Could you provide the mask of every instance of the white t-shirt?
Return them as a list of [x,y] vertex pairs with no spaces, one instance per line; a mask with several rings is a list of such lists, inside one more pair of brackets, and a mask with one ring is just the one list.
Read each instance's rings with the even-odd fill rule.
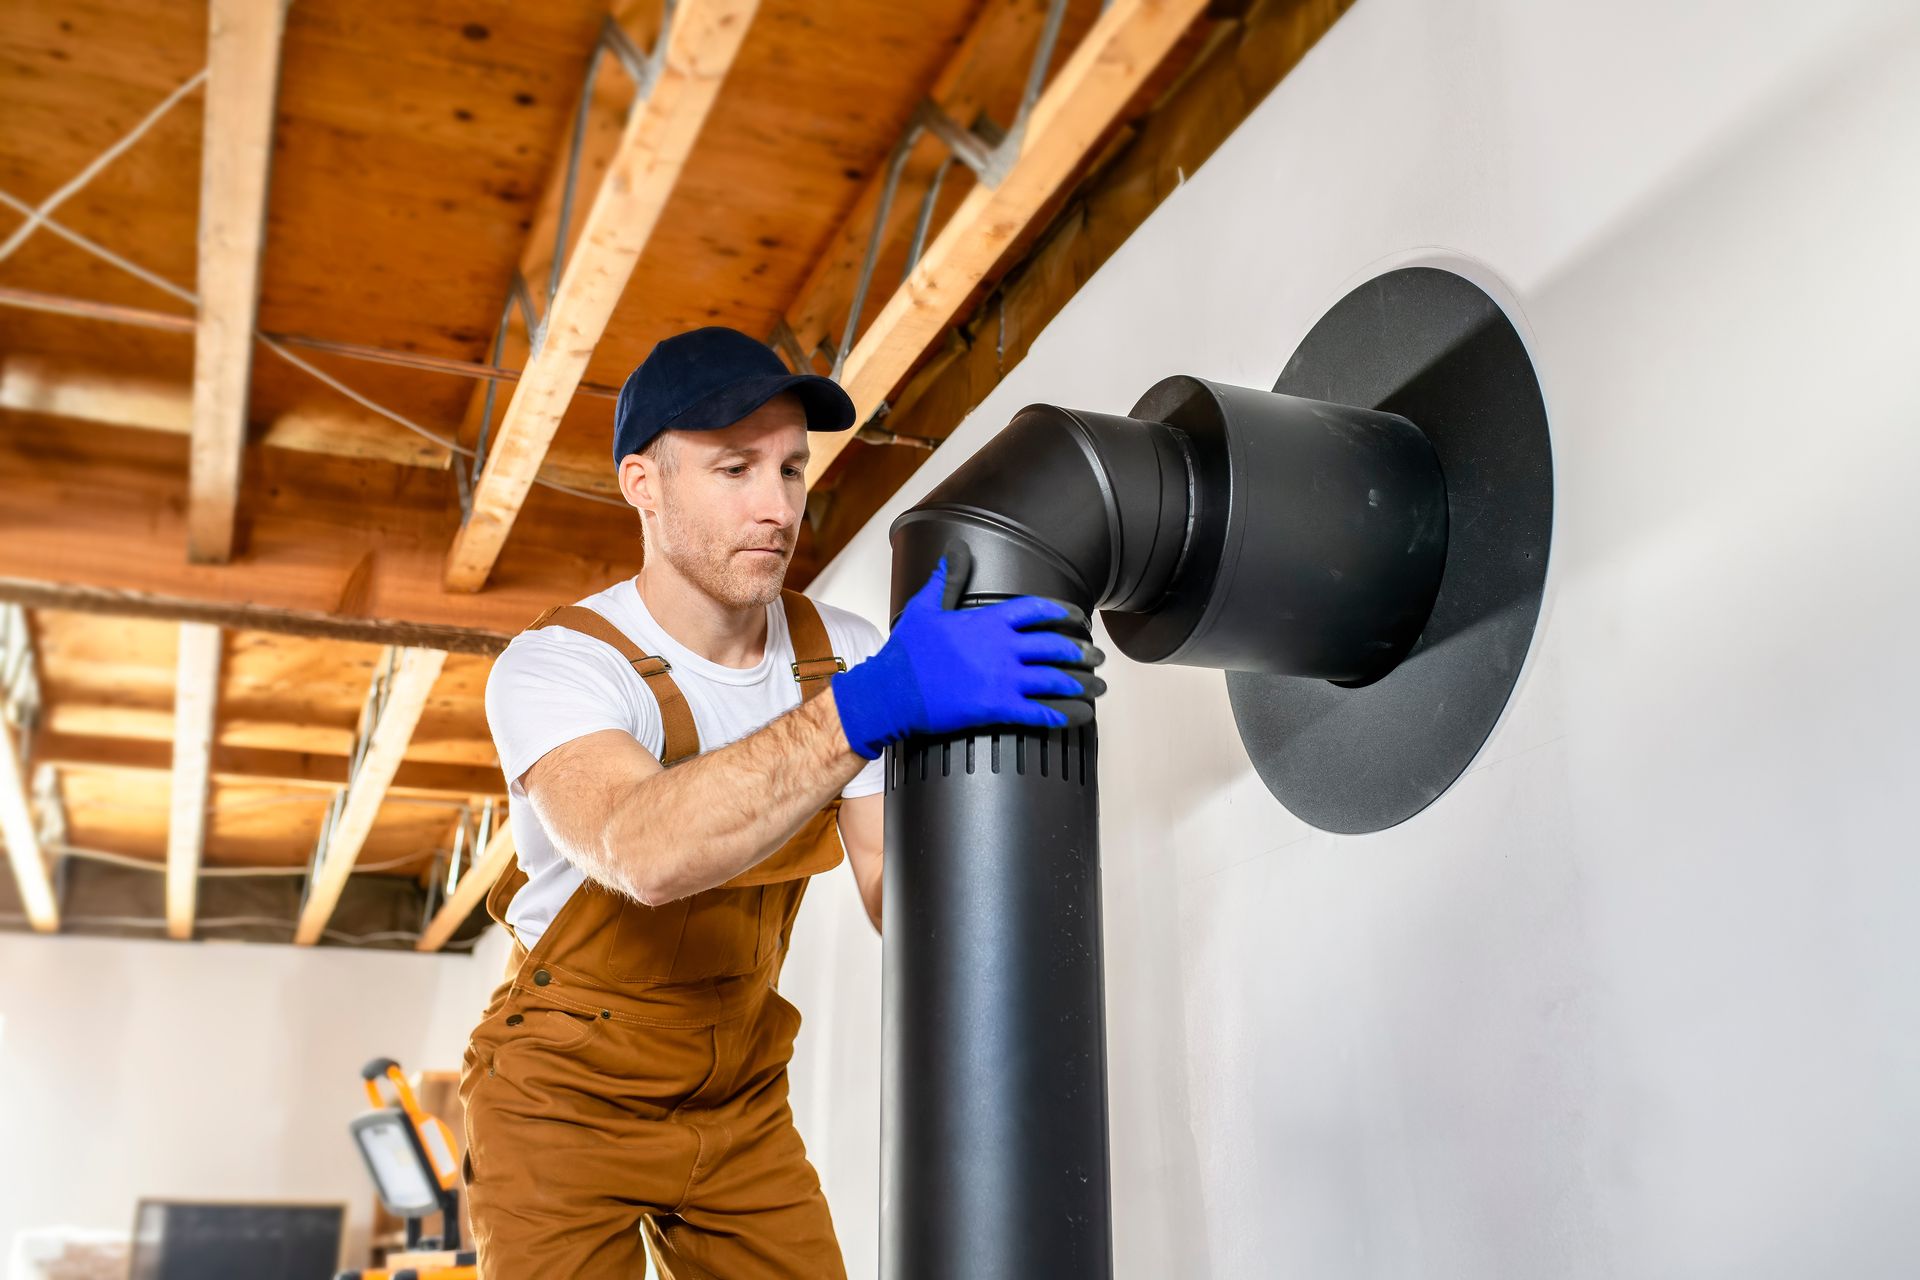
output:
[[[522,776],[549,751],[576,738],[607,729],[623,730],[658,757],[664,752],[664,729],[655,698],[625,658],[607,644],[562,626],[552,626],[516,636],[493,664],[486,690],[486,714],[508,787],[512,830],[520,867],[530,879],[508,906],[508,920],[520,941],[530,949],[585,877],[555,848],[526,798]],[[667,633],[649,613],[633,579],[577,601],[604,617],[645,652],[663,657],[672,665],[671,677],[688,703],[704,752],[742,739],[800,703],[802,691],[791,671],[794,654],[783,605],[777,600],[767,607],[767,637],[762,660],[748,669],[723,666],[691,652]],[[816,602],[832,648],[850,667],[872,655],[883,641],[878,629],[855,613]],[[883,765],[874,760],[840,794],[850,800],[883,790]]]

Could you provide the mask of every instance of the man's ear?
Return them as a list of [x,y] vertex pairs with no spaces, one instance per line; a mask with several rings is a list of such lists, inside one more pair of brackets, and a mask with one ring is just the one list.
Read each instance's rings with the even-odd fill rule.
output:
[[655,460],[634,452],[622,458],[617,471],[619,489],[626,501],[644,515],[656,512],[659,504],[659,467]]

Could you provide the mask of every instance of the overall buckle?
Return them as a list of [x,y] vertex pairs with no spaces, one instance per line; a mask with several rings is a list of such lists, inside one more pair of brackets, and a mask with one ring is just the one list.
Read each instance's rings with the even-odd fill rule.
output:
[[[832,677],[832,675],[845,672],[848,668],[844,659],[838,656],[828,659],[816,659],[803,662],[797,661],[791,664],[794,679],[798,682]],[[829,662],[833,664],[832,670],[818,671],[802,674],[802,667],[811,667],[824,665]]]

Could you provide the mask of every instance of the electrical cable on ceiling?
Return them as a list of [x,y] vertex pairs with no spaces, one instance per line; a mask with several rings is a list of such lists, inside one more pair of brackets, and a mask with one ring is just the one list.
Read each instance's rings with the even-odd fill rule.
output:
[[[476,450],[421,426],[359,392],[293,353],[280,343],[256,330],[255,338],[277,355],[336,391],[373,412],[388,419],[459,456],[470,458],[475,456]],[[594,493],[536,477],[533,483],[567,494],[606,505],[625,507],[625,503]]]
[[[172,94],[144,120],[38,207],[0,189],[0,201],[27,219],[0,247],[2,261],[41,226],[86,252],[181,301],[198,308],[198,295],[54,220],[50,214],[142,136],[165,112],[206,78],[205,67]],[[291,351],[257,328],[253,336],[275,354],[348,399],[459,456],[473,458],[477,451],[427,428],[364,395]],[[626,507],[623,501],[536,476],[532,483],[567,495],[608,506]]]
[[[197,307],[196,296],[167,279],[139,265],[51,218],[44,218],[41,224],[46,230],[159,290]],[[34,208],[26,202],[0,189],[0,203],[30,216]]]
[[27,210],[27,221],[0,244],[0,262],[4,260],[40,226],[47,223],[47,216],[86,185],[115,159],[136,142],[175,105],[207,79],[208,69],[203,67],[179,86],[120,139],[108,147],[78,174],[39,205]]

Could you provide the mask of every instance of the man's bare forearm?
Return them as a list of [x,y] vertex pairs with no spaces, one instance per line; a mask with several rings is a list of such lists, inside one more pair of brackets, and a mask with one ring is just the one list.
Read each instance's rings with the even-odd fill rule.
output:
[[622,790],[606,825],[597,862],[610,869],[617,868],[630,891],[642,901],[659,905],[720,884],[749,869],[777,850],[808,817],[822,808],[855,777],[867,761],[848,747],[831,688],[740,741],[637,780]]

